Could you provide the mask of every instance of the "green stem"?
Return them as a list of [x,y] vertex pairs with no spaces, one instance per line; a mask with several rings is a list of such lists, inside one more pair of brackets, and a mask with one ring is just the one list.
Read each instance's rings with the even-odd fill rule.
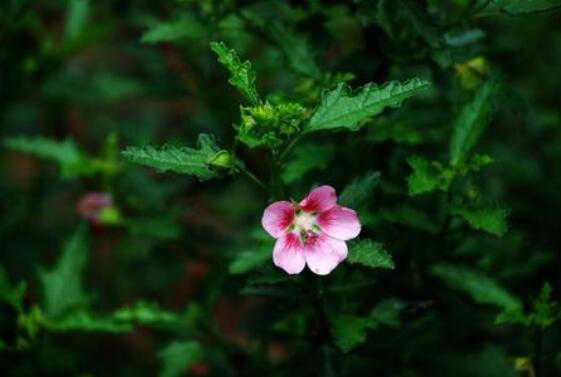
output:
[[268,189],[267,185],[266,185],[256,176],[253,173],[243,166],[241,166],[240,169],[240,171],[244,173],[244,174],[254,182],[263,189],[266,190]]
[[294,137],[284,150],[279,157],[279,161],[282,162],[288,156],[290,152],[293,148],[300,140],[303,136],[303,134],[301,133]]

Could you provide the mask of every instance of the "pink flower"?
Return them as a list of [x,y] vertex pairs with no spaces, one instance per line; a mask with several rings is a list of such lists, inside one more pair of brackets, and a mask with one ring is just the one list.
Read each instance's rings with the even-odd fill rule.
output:
[[77,204],[77,211],[80,216],[91,221],[96,224],[99,224],[101,221],[101,216],[103,211],[113,206],[113,199],[111,194],[103,192],[89,192],[80,198],[79,202]]
[[334,187],[324,185],[313,190],[299,203],[293,203],[286,201],[279,201],[270,205],[265,209],[262,220],[262,225],[269,234],[277,239],[273,252],[273,263],[290,274],[299,274],[307,264],[311,271],[320,275],[327,275],[341,262],[346,258],[348,253],[346,241],[357,237],[362,227],[354,210],[337,205],[337,197]]

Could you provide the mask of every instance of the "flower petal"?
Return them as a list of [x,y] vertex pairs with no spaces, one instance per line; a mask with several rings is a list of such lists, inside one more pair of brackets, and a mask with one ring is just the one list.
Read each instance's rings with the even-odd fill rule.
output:
[[262,226],[269,234],[275,238],[278,238],[284,234],[286,229],[293,221],[295,214],[294,206],[291,202],[285,201],[278,201],[268,206],[265,210],[262,219]]
[[298,236],[294,233],[288,233],[277,239],[273,252],[273,260],[275,265],[281,268],[289,274],[298,274],[305,268],[305,260],[303,252],[303,246]]
[[300,206],[304,211],[309,212],[323,212],[328,210],[335,206],[337,201],[336,191],[333,187],[326,185],[315,188],[309,194],[309,195],[300,202]]
[[321,213],[320,214],[317,219],[318,224],[324,233],[332,237],[344,241],[357,237],[361,230],[361,225],[355,211],[346,207],[336,206],[328,211]]
[[322,234],[314,239],[309,239],[307,244],[304,247],[304,253],[307,264],[311,271],[319,275],[327,275],[341,262],[347,257],[348,251],[346,243],[340,240],[332,238],[325,234]]

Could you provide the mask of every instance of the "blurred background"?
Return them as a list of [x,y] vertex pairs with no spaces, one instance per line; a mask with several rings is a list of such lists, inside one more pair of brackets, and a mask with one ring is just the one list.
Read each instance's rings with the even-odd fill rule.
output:
[[[561,376],[561,328],[559,324],[561,201],[561,4],[555,0],[517,1],[442,0],[266,1],[171,0],[167,1],[4,0],[0,6],[0,246],[0,357],[2,376],[98,376],[359,375],[367,373],[383,376]],[[353,347],[324,348],[314,333],[309,299],[298,295],[308,275],[290,281],[269,262],[273,243],[260,227],[261,214],[272,198],[247,178],[227,175],[204,182],[188,176],[165,174],[124,161],[119,152],[129,145],[196,145],[199,133],[209,133],[225,150],[234,147],[241,100],[208,43],[222,40],[256,68],[258,90],[273,99],[289,98],[313,110],[324,91],[343,81],[355,87],[418,76],[434,83],[431,92],[371,120],[359,132],[313,134],[299,144],[282,175],[289,197],[300,200],[314,184],[331,184],[339,191],[368,172],[380,172],[380,181],[359,209],[364,235],[383,243],[393,258],[394,270],[340,267],[326,279],[328,307],[350,314],[335,325],[335,336],[350,336]],[[445,164],[453,121],[481,85],[491,77],[502,85],[494,100],[493,119],[475,148],[494,162],[446,189],[413,196],[407,185],[413,169],[407,161],[413,154]],[[442,208],[459,194],[480,199],[505,216],[490,225],[447,215]],[[267,151],[240,147],[237,154],[260,179],[268,177]],[[376,307],[379,322],[369,327],[356,319]]]

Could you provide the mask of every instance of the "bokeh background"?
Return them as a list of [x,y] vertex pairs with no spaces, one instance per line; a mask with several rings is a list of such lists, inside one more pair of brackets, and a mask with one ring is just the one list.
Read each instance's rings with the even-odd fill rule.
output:
[[[382,376],[561,376],[561,330],[557,303],[561,289],[560,223],[561,203],[561,18],[558,1],[378,0],[285,2],[189,0],[162,1],[4,0],[0,6],[0,137],[4,142],[0,151],[0,368],[4,376],[114,376],[361,375],[367,373]],[[381,179],[359,211],[364,226],[363,235],[383,243],[395,262],[394,270],[340,267],[328,278],[327,306],[350,314],[337,329],[358,345],[349,352],[324,347],[309,320],[313,302],[299,294],[309,275],[264,289],[254,271],[257,266],[280,281],[285,278],[270,262],[271,242],[259,226],[261,214],[271,197],[245,177],[226,175],[203,183],[190,176],[164,174],[124,161],[119,151],[130,145],[195,145],[199,133],[210,133],[226,150],[234,144],[241,100],[208,43],[221,40],[254,64],[259,91],[275,98],[288,97],[313,110],[324,90],[343,80],[355,87],[418,76],[434,83],[431,92],[371,120],[358,132],[314,134],[302,141],[282,177],[290,197],[300,199],[315,184],[329,183],[340,191],[354,179],[378,171]],[[415,154],[445,164],[454,119],[482,83],[492,78],[502,84],[494,100],[494,116],[475,149],[492,158],[494,163],[445,191],[410,196],[407,178],[413,173],[407,159]],[[465,221],[442,213],[442,204],[461,191],[509,214],[492,232],[466,226]],[[268,177],[267,150],[240,148],[237,154],[258,177]],[[393,303],[396,308],[368,330],[356,318],[382,302]],[[112,199],[100,219],[95,193],[106,193]],[[513,302],[521,304],[527,316],[504,314]],[[47,138],[31,147],[24,142],[37,137]],[[61,315],[78,307],[77,315],[68,319]],[[497,323],[499,313],[511,319]]]

